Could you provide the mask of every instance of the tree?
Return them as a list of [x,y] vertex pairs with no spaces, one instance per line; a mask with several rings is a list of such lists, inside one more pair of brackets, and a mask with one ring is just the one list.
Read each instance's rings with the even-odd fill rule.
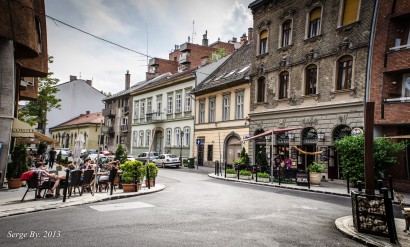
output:
[[220,48],[214,52],[212,52],[212,54],[210,58],[209,59],[210,62],[214,62],[228,55],[226,49],[222,48]]
[[110,92],[106,92],[102,90],[100,92],[107,97],[111,97],[112,95],[112,93]]
[[[350,181],[355,182],[359,180],[364,181],[364,135],[358,135],[356,136],[347,136],[340,140],[336,141],[335,145],[340,157],[340,166],[344,180],[349,177]],[[397,155],[406,148],[407,144],[406,142],[394,142],[387,138],[376,138],[374,141],[374,163],[375,175],[380,178],[382,177],[385,170],[389,167],[397,163]]]
[[267,167],[268,166],[268,162],[267,158],[266,149],[264,148],[262,148],[261,151],[256,154],[256,165],[263,167]]
[[121,161],[120,162],[120,164],[124,164],[127,160],[127,153],[123,146],[120,143],[117,147],[115,154],[115,160]]
[[[55,94],[60,90],[55,87],[59,81],[57,78],[52,78],[53,73],[49,72],[47,76],[43,78],[39,78],[38,87],[38,96],[37,100],[28,102],[25,107],[24,107],[19,111],[18,118],[23,121],[31,125],[39,124],[41,130],[47,123],[47,112],[48,112],[55,108],[60,109],[61,107],[61,99],[56,99]],[[49,63],[53,63],[53,58],[51,55],[49,58]]]

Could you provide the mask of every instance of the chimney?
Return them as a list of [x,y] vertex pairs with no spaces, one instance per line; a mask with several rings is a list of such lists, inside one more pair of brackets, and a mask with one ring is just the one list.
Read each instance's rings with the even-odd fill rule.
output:
[[92,80],[86,80],[86,82],[88,85],[92,87]]
[[241,46],[245,45],[248,41],[247,42],[247,37],[245,33],[240,37],[240,42]]
[[130,75],[128,69],[127,72],[125,75],[125,90],[128,90],[130,87]]
[[202,46],[204,46],[208,47],[208,46],[207,31],[207,29],[204,35],[203,34]]
[[90,113],[90,111],[86,111],[86,115],[89,115]]
[[70,81],[72,81],[77,80],[77,76],[71,75],[70,76]]
[[250,42],[253,38],[253,28],[248,28],[248,41]]
[[232,40],[233,43],[236,43],[237,42],[237,38],[235,37],[233,37]]

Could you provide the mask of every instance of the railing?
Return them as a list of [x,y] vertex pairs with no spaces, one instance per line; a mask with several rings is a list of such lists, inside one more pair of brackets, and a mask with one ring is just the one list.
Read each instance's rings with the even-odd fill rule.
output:
[[149,122],[154,122],[161,121],[165,120],[163,116],[165,115],[161,112],[153,112],[151,113],[147,113],[146,116],[146,121]]
[[115,127],[108,127],[107,133],[110,134],[114,134],[115,133],[114,128]]
[[124,109],[124,113],[128,113],[129,111],[129,106],[124,106],[123,109],[124,107],[123,111]]
[[107,117],[114,116],[115,116],[115,111],[112,109],[103,109],[102,111],[102,115],[105,116],[109,116]]
[[121,125],[121,131],[124,132],[128,132],[128,125]]

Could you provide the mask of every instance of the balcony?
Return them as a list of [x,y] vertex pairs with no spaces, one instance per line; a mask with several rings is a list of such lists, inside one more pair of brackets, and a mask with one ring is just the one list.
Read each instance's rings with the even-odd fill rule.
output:
[[157,66],[159,64],[158,59],[154,58],[152,58],[149,60],[149,64],[147,65],[152,66]]
[[189,47],[189,43],[185,43],[181,45],[180,46],[180,51],[183,52],[184,52],[190,49]]
[[103,109],[102,111],[102,115],[105,117],[111,117],[109,118],[115,117],[115,111],[112,109]]
[[124,114],[128,114],[129,112],[129,106],[124,106],[123,108],[123,112]]
[[163,122],[165,119],[164,114],[161,112],[152,112],[154,113],[150,113],[146,114],[146,121],[149,122]]
[[410,45],[402,45],[404,46],[394,47],[390,48],[388,53],[387,54],[387,58],[385,72],[389,72],[407,70],[410,66],[410,60],[408,59],[410,56]]
[[190,59],[190,53],[186,52],[181,54],[180,53],[179,59],[179,63],[182,64],[186,64],[191,62]]
[[113,135],[115,134],[114,128],[115,127],[112,126],[108,127],[107,132],[108,134]]
[[121,132],[128,132],[128,125],[121,125]]

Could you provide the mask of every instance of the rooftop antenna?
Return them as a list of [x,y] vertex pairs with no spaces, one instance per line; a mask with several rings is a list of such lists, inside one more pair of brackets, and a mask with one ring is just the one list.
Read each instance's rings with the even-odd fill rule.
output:
[[192,37],[192,43],[194,43],[194,35],[196,35],[194,27],[195,23],[195,20],[193,20],[193,24]]

